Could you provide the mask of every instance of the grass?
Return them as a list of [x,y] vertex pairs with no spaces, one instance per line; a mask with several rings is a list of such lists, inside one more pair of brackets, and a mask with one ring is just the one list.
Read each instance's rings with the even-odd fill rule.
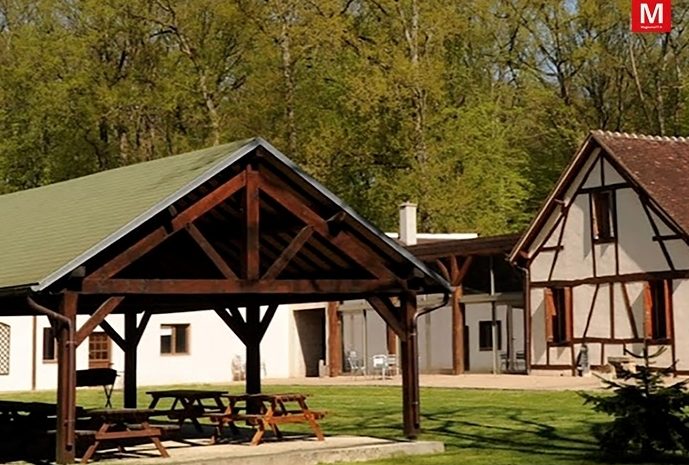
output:
[[[596,450],[596,444],[590,433],[591,425],[606,419],[582,404],[581,398],[574,392],[548,392],[423,388],[421,392],[422,400],[422,439],[443,441],[446,446],[446,453],[432,456],[398,458],[370,463],[380,465],[407,464],[436,465],[461,463],[465,465],[559,465],[602,464]],[[365,435],[384,438],[398,439],[402,437],[401,389],[397,387],[267,386],[265,392],[303,392],[312,395],[309,404],[314,409],[328,411],[328,415],[321,423],[326,434]],[[102,407],[103,395],[98,389],[78,390],[78,404],[86,407]],[[30,400],[54,402],[55,392],[0,394],[1,399]],[[149,399],[142,387],[139,397],[140,406],[146,406]],[[121,405],[121,392],[115,392],[113,405]],[[292,430],[305,432],[309,429],[294,425]],[[194,388],[218,388],[210,385],[195,385]]]

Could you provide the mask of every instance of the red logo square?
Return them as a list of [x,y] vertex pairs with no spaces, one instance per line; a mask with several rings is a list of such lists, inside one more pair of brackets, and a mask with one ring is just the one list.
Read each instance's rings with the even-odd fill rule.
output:
[[671,31],[671,23],[672,19],[671,6],[671,0],[632,0],[631,23],[631,31],[637,33],[666,33]]

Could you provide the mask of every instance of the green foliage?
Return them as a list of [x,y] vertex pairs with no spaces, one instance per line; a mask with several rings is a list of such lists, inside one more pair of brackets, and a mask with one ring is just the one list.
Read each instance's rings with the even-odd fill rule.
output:
[[[419,204],[420,228],[428,232],[475,231],[486,234],[521,230],[541,203],[589,128],[597,128],[682,136],[689,130],[688,92],[689,38],[679,26],[668,35],[628,33],[628,1],[455,0],[227,0],[0,0],[0,192],[28,188],[105,169],[255,135],[264,136],[380,227],[395,229],[397,203],[409,200]],[[675,25],[689,12],[687,2],[674,2]]]
[[628,354],[643,361],[643,365],[637,365],[635,372],[623,367],[619,381],[611,380],[603,380],[607,390],[612,391],[611,395],[596,395],[588,393],[581,394],[587,404],[592,404],[595,411],[614,417],[611,422],[599,425],[593,430],[602,450],[612,456],[638,456],[643,459],[656,458],[668,453],[679,453],[683,455],[689,453],[689,418],[686,409],[689,404],[688,380],[679,381],[668,386],[664,385],[664,377],[671,374],[672,367],[662,370],[658,370],[651,367],[652,360],[656,358],[665,350],[664,346],[654,354],[650,354],[645,344],[642,355]]

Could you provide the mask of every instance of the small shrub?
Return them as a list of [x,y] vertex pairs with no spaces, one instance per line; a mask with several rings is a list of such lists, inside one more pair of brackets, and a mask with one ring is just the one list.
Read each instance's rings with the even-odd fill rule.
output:
[[595,426],[593,432],[603,452],[607,455],[624,455],[647,459],[666,454],[687,454],[689,450],[689,417],[684,409],[689,405],[688,379],[667,386],[663,382],[663,377],[671,373],[673,366],[660,370],[651,368],[651,361],[656,358],[663,352],[664,348],[651,355],[646,344],[640,356],[627,351],[629,355],[637,359],[643,360],[643,364],[638,365],[635,372],[623,369],[619,380],[602,380],[610,394],[579,393],[585,400],[585,404],[592,404],[595,411],[605,413],[613,417],[611,422]]

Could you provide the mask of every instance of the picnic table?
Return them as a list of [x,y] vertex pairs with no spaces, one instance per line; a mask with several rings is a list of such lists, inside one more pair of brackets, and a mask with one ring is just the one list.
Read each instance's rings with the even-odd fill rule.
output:
[[[198,418],[203,416],[209,412],[224,412],[226,408],[222,399],[223,395],[227,394],[227,391],[219,390],[171,389],[167,390],[156,390],[146,392],[153,398],[148,409],[155,409],[161,399],[173,399],[172,405],[167,414],[170,419],[177,419],[180,428],[185,420],[189,419],[195,427],[197,431],[201,432],[202,428],[198,420]],[[205,401],[211,401],[210,405],[203,402]]]
[[[21,422],[29,424],[36,427],[50,424],[48,420],[53,419],[57,416],[57,404],[40,402],[30,402],[6,400],[0,400],[0,423]],[[76,409],[77,417],[84,416],[84,408],[77,406]]]
[[257,428],[251,440],[251,445],[258,445],[264,436],[266,428],[270,428],[278,440],[284,438],[278,425],[289,423],[308,423],[319,441],[324,441],[324,436],[317,420],[324,418],[325,413],[310,410],[306,403],[306,396],[302,394],[244,394],[242,395],[223,395],[229,401],[224,413],[213,413],[206,415],[216,426],[211,442],[215,443],[222,434],[225,426],[229,426],[233,434],[238,435],[239,431],[235,423],[241,420]]
[[144,409],[124,408],[122,409],[96,409],[87,411],[95,425],[99,425],[96,430],[76,430],[76,435],[80,437],[87,437],[93,441],[88,448],[82,458],[81,463],[87,464],[102,442],[109,441],[117,443],[119,449],[123,451],[123,443],[128,440],[138,438],[149,438],[163,457],[170,457],[160,440],[161,429],[150,425],[149,418],[157,413],[151,409]]

